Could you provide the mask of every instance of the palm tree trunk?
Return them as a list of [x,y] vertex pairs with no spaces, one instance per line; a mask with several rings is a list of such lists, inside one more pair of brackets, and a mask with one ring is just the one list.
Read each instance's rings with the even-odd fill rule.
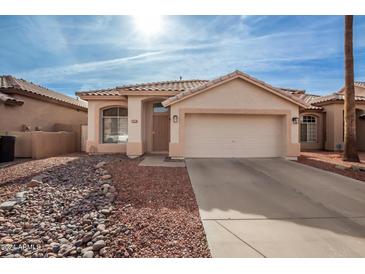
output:
[[356,111],[355,102],[354,79],[354,71],[353,48],[353,15],[345,15],[345,33],[344,44],[345,66],[345,82],[344,105],[344,142],[345,144],[343,158],[344,161],[348,161],[359,162],[356,139]]

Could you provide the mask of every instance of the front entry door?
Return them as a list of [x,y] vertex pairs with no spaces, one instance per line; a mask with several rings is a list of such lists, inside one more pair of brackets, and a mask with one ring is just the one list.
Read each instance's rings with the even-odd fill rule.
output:
[[160,104],[154,104],[153,111],[153,125],[152,136],[153,144],[152,149],[153,147],[153,152],[167,152],[169,147],[170,131],[170,127],[169,114],[168,109],[163,108]]

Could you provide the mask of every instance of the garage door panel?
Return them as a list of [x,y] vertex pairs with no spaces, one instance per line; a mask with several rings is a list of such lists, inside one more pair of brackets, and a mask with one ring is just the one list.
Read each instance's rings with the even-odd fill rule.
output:
[[278,157],[283,155],[283,116],[251,115],[190,114],[186,116],[185,145],[185,157]]

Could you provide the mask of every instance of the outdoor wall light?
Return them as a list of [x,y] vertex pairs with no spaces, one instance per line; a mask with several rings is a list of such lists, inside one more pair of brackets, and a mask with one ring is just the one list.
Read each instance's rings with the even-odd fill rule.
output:
[[293,117],[292,120],[293,125],[294,124],[298,124],[299,118],[297,117]]
[[173,115],[173,122],[176,123],[178,122],[178,115]]

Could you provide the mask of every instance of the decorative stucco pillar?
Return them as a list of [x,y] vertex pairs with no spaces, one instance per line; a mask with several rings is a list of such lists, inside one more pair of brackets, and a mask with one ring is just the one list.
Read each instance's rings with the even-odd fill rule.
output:
[[134,96],[129,96],[128,101],[128,132],[127,155],[130,157],[136,157],[140,156],[144,153],[143,148],[142,132],[143,106],[142,102],[146,97]]

